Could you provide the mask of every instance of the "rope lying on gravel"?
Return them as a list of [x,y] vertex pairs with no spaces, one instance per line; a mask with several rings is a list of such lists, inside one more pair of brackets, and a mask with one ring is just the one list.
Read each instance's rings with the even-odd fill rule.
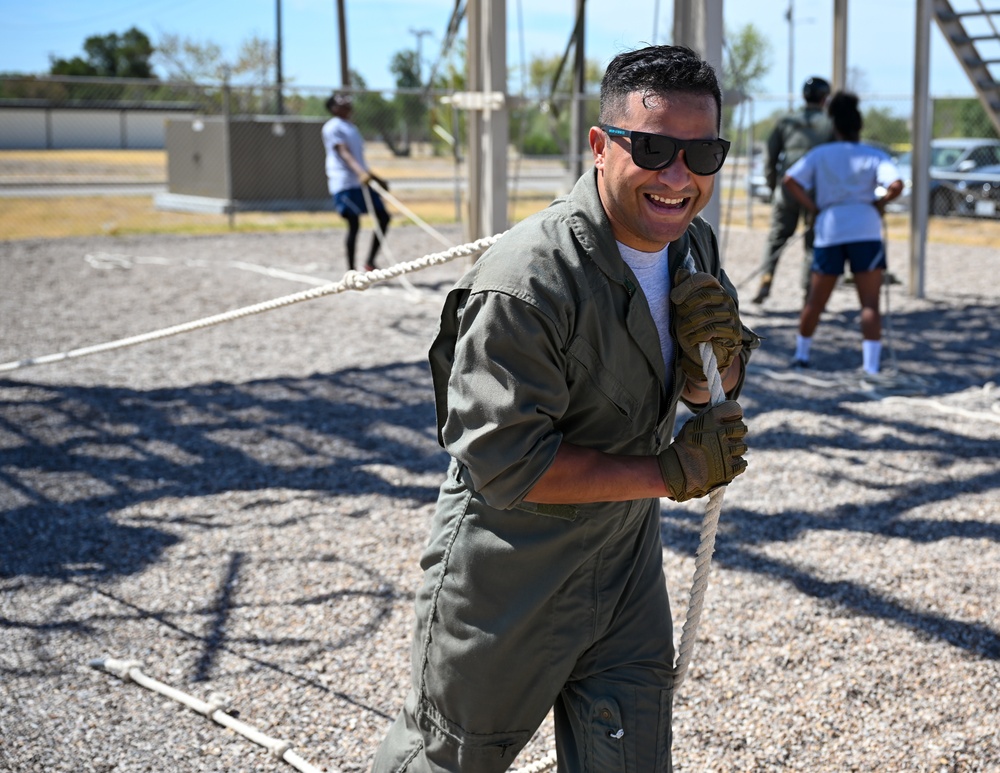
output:
[[454,247],[442,252],[429,254],[420,259],[399,263],[386,269],[377,269],[364,273],[348,270],[340,281],[194,321],[118,340],[43,356],[21,359],[0,364],[0,373],[28,367],[53,363],[158,340],[227,322],[301,302],[339,293],[349,290],[364,290],[375,283],[402,276],[406,273],[445,263],[458,258],[479,255],[498,240],[503,234],[499,234]]
[[[126,681],[132,681],[145,688],[170,698],[213,720],[217,723],[231,729],[272,752],[275,756],[291,765],[302,773],[323,773],[323,769],[314,766],[293,751],[289,742],[270,737],[247,724],[226,713],[229,702],[225,697],[217,694],[210,695],[208,703],[145,675],[141,670],[141,662],[109,658],[91,660],[90,666],[107,671]],[[337,773],[327,768],[328,773]]]

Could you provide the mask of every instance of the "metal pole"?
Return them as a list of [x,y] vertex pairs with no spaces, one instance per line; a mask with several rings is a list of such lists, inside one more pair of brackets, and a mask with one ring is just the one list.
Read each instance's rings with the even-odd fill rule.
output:
[[848,4],[847,0],[834,0],[834,32],[832,86],[834,92],[846,88],[847,76],[847,22]]
[[423,85],[422,74],[422,40],[424,36],[432,34],[432,31],[428,29],[415,29],[411,27],[408,31],[417,37],[417,46],[416,50],[417,60],[417,72],[418,82],[421,86]]
[[284,114],[283,97],[282,47],[282,11],[281,0],[276,0],[276,83],[277,87],[276,100],[276,111],[278,115]]
[[487,10],[481,17],[483,43],[481,51],[485,68],[484,95],[501,94],[501,99],[498,107],[485,110],[484,133],[484,172],[483,183],[488,193],[485,202],[483,220],[487,230],[486,236],[506,231],[508,224],[507,144],[509,137],[509,108],[507,92],[506,27],[506,0],[483,0]]
[[912,178],[910,232],[910,265],[909,280],[911,296],[924,298],[925,263],[929,205],[931,118],[931,103],[929,97],[930,50],[930,33],[932,14],[932,0],[917,0],[916,11],[913,122],[913,141],[911,171]]
[[794,21],[793,0],[789,0],[789,4],[786,16],[788,23],[788,109],[790,113],[794,108]]
[[747,152],[747,228],[753,228],[753,209],[754,201],[752,179],[754,168],[754,101],[752,97],[747,97],[749,117],[747,129],[747,138],[746,142]]
[[346,21],[345,0],[337,0],[338,23],[339,33],[340,64],[341,70],[341,81],[342,85],[345,89],[350,87],[350,74],[348,62],[347,34],[346,29]]
[[224,74],[223,93],[223,151],[225,176],[226,202],[225,206],[228,217],[228,225],[231,230],[235,228],[235,209],[233,197],[233,193],[231,125],[231,97],[230,74],[227,68]]
[[571,185],[583,174],[583,160],[584,104],[583,99],[585,88],[585,51],[584,47],[585,33],[585,0],[576,0],[576,11],[578,22],[576,26],[577,34],[574,43],[574,73],[570,83],[572,83],[569,150],[570,155]]
[[[465,238],[469,241],[481,238],[486,234],[483,224],[483,184],[484,178],[483,163],[483,141],[484,111],[477,109],[467,111],[466,120],[468,136],[468,150],[466,154],[468,211]],[[482,4],[487,0],[469,0],[467,8],[467,89],[472,94],[483,92],[485,88],[481,30]]]
[[[720,77],[722,72],[723,0],[691,0],[691,2],[674,2],[674,26],[673,39],[675,43],[689,46],[696,51],[715,68]],[[717,231],[721,224],[721,176],[715,193],[701,214]]]

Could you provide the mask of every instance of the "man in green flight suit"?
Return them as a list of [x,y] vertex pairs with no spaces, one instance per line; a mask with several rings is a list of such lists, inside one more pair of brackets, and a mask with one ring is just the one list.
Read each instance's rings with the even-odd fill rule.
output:
[[[559,769],[576,773],[670,773],[674,670],[671,616],[663,572],[660,527],[660,498],[685,501],[736,478],[745,468],[745,427],[738,402],[748,358],[759,339],[740,322],[735,290],[722,268],[715,233],[698,214],[709,201],[730,145],[720,137],[721,95],[716,72],[689,47],[653,46],[615,56],[602,80],[600,124],[589,129],[594,165],[567,196],[518,224],[493,245],[448,295],[429,357],[435,392],[439,441],[452,457],[421,562],[425,580],[417,593],[410,692],[374,759],[373,773],[503,773],[553,708]],[[710,343],[728,399],[711,408],[698,344]],[[673,435],[678,400],[699,413]],[[690,255],[695,271],[681,268]]]

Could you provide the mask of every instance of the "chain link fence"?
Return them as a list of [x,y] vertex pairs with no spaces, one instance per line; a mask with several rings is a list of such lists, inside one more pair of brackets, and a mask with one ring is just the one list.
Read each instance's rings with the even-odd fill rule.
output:
[[[0,77],[0,225],[7,239],[95,233],[192,232],[229,227],[264,228],[341,226],[326,190],[321,126],[329,117],[324,105],[331,88],[257,87],[98,78]],[[452,92],[405,89],[394,91],[355,91],[353,119],[365,138],[368,164],[389,182],[392,194],[428,223],[463,222],[467,198],[467,114],[451,103]],[[568,98],[512,97],[508,156],[510,220],[514,221],[539,208],[572,185],[578,165],[589,165],[590,154],[586,131],[599,120],[597,95],[581,99],[583,133],[576,145],[582,157],[571,159],[572,106]],[[954,167],[943,171],[932,168],[933,214],[970,217],[997,214],[988,203],[1000,188],[1000,160],[1000,143],[977,98],[941,98],[933,101],[933,137],[952,150],[936,159]],[[763,226],[767,217],[767,191],[759,186],[763,144],[774,123],[790,109],[787,95],[764,95],[725,108],[723,133],[734,145],[720,182],[725,222]],[[862,139],[882,147],[899,159],[901,170],[908,174],[912,97],[861,95],[865,124]],[[977,143],[943,143],[942,138],[975,138]]]

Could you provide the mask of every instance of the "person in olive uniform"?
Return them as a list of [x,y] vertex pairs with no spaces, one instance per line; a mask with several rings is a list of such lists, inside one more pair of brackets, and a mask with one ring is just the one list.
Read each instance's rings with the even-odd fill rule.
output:
[[[594,165],[567,196],[510,229],[449,292],[430,353],[439,440],[451,457],[421,561],[424,582],[416,593],[411,688],[373,763],[375,773],[500,773],[506,771],[553,707],[560,770],[601,773],[669,773],[675,648],[659,536],[661,497],[681,501],[700,496],[743,473],[746,429],[737,398],[757,337],[740,322],[735,289],[721,268],[716,234],[698,214],[710,200],[730,144],[719,136],[722,95],[714,69],[686,46],[653,46],[615,56],[602,79],[600,125],[589,129]],[[712,408],[698,344],[711,344],[728,399]],[[678,400],[699,412],[673,436]],[[690,255],[695,272],[681,268]]]
[[802,269],[802,283],[804,290],[808,289],[812,260],[814,232],[812,218],[787,191],[781,183],[786,171],[813,147],[834,140],[833,125],[823,109],[832,88],[824,78],[810,77],[803,85],[804,107],[785,116],[777,124],[768,137],[765,170],[768,185],[772,192],[772,208],[770,232],[758,272],[761,276],[759,288],[753,302],[760,305],[769,297],[774,274],[783,249],[796,230],[801,219],[805,221],[805,254]]

